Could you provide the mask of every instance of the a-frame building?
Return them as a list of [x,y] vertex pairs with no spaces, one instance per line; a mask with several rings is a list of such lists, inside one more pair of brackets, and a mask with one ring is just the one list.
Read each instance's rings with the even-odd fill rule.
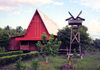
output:
[[38,10],[36,10],[34,15],[33,16],[29,25],[24,35],[17,36],[11,37],[10,43],[9,50],[37,50],[36,46],[36,42],[39,41],[41,41],[41,36],[43,33],[44,31],[47,35],[48,41],[51,33],[52,34],[55,36],[56,36],[58,31],[58,27],[55,22],[50,19],[40,11]]

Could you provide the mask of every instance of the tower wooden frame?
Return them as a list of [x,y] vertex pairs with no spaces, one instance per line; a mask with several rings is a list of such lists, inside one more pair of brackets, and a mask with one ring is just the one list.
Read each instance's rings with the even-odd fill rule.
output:
[[[84,19],[80,17],[79,17],[82,12],[81,10],[80,12],[76,18],[72,17],[74,16],[69,12],[67,13],[69,13],[71,17],[66,19],[67,22],[68,20],[68,23],[71,27],[70,42],[70,46],[68,55],[71,55],[72,47],[72,45],[74,41],[75,39],[78,44],[79,50],[78,48],[80,56],[82,55],[81,47],[80,38],[80,26],[82,25],[82,21],[85,21],[85,19]],[[76,30],[76,33],[73,31]]]

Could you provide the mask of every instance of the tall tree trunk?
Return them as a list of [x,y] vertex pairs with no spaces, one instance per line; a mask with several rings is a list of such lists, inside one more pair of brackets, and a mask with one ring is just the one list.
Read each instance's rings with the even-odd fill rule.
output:
[[50,56],[46,56],[46,63],[48,63],[48,57]]

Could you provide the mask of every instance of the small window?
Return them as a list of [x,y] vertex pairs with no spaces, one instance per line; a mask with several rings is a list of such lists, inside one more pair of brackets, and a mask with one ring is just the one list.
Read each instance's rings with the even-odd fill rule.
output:
[[21,41],[21,45],[28,45],[28,42],[26,41]]
[[32,41],[29,41],[29,45],[32,46],[36,44]]

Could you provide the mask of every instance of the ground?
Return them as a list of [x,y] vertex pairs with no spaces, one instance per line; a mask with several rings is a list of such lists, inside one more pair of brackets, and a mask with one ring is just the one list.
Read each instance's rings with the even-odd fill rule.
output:
[[[100,52],[95,52],[97,53],[89,53],[86,55],[85,55],[83,59],[79,59],[79,58],[74,61],[76,62],[72,63],[75,67],[75,70],[100,70],[99,66],[100,68]],[[43,59],[41,56],[39,56],[38,60],[39,58],[39,65],[38,70],[61,70],[61,66],[66,63],[66,55],[58,55],[54,57],[53,56],[49,56],[49,63],[45,63],[44,57]],[[32,60],[35,58],[31,58],[29,59],[21,62],[25,65],[26,65],[27,69],[26,67],[27,70],[32,70],[31,66],[32,62]],[[7,65],[5,65],[5,66],[0,68],[0,70],[15,70],[15,63]]]

